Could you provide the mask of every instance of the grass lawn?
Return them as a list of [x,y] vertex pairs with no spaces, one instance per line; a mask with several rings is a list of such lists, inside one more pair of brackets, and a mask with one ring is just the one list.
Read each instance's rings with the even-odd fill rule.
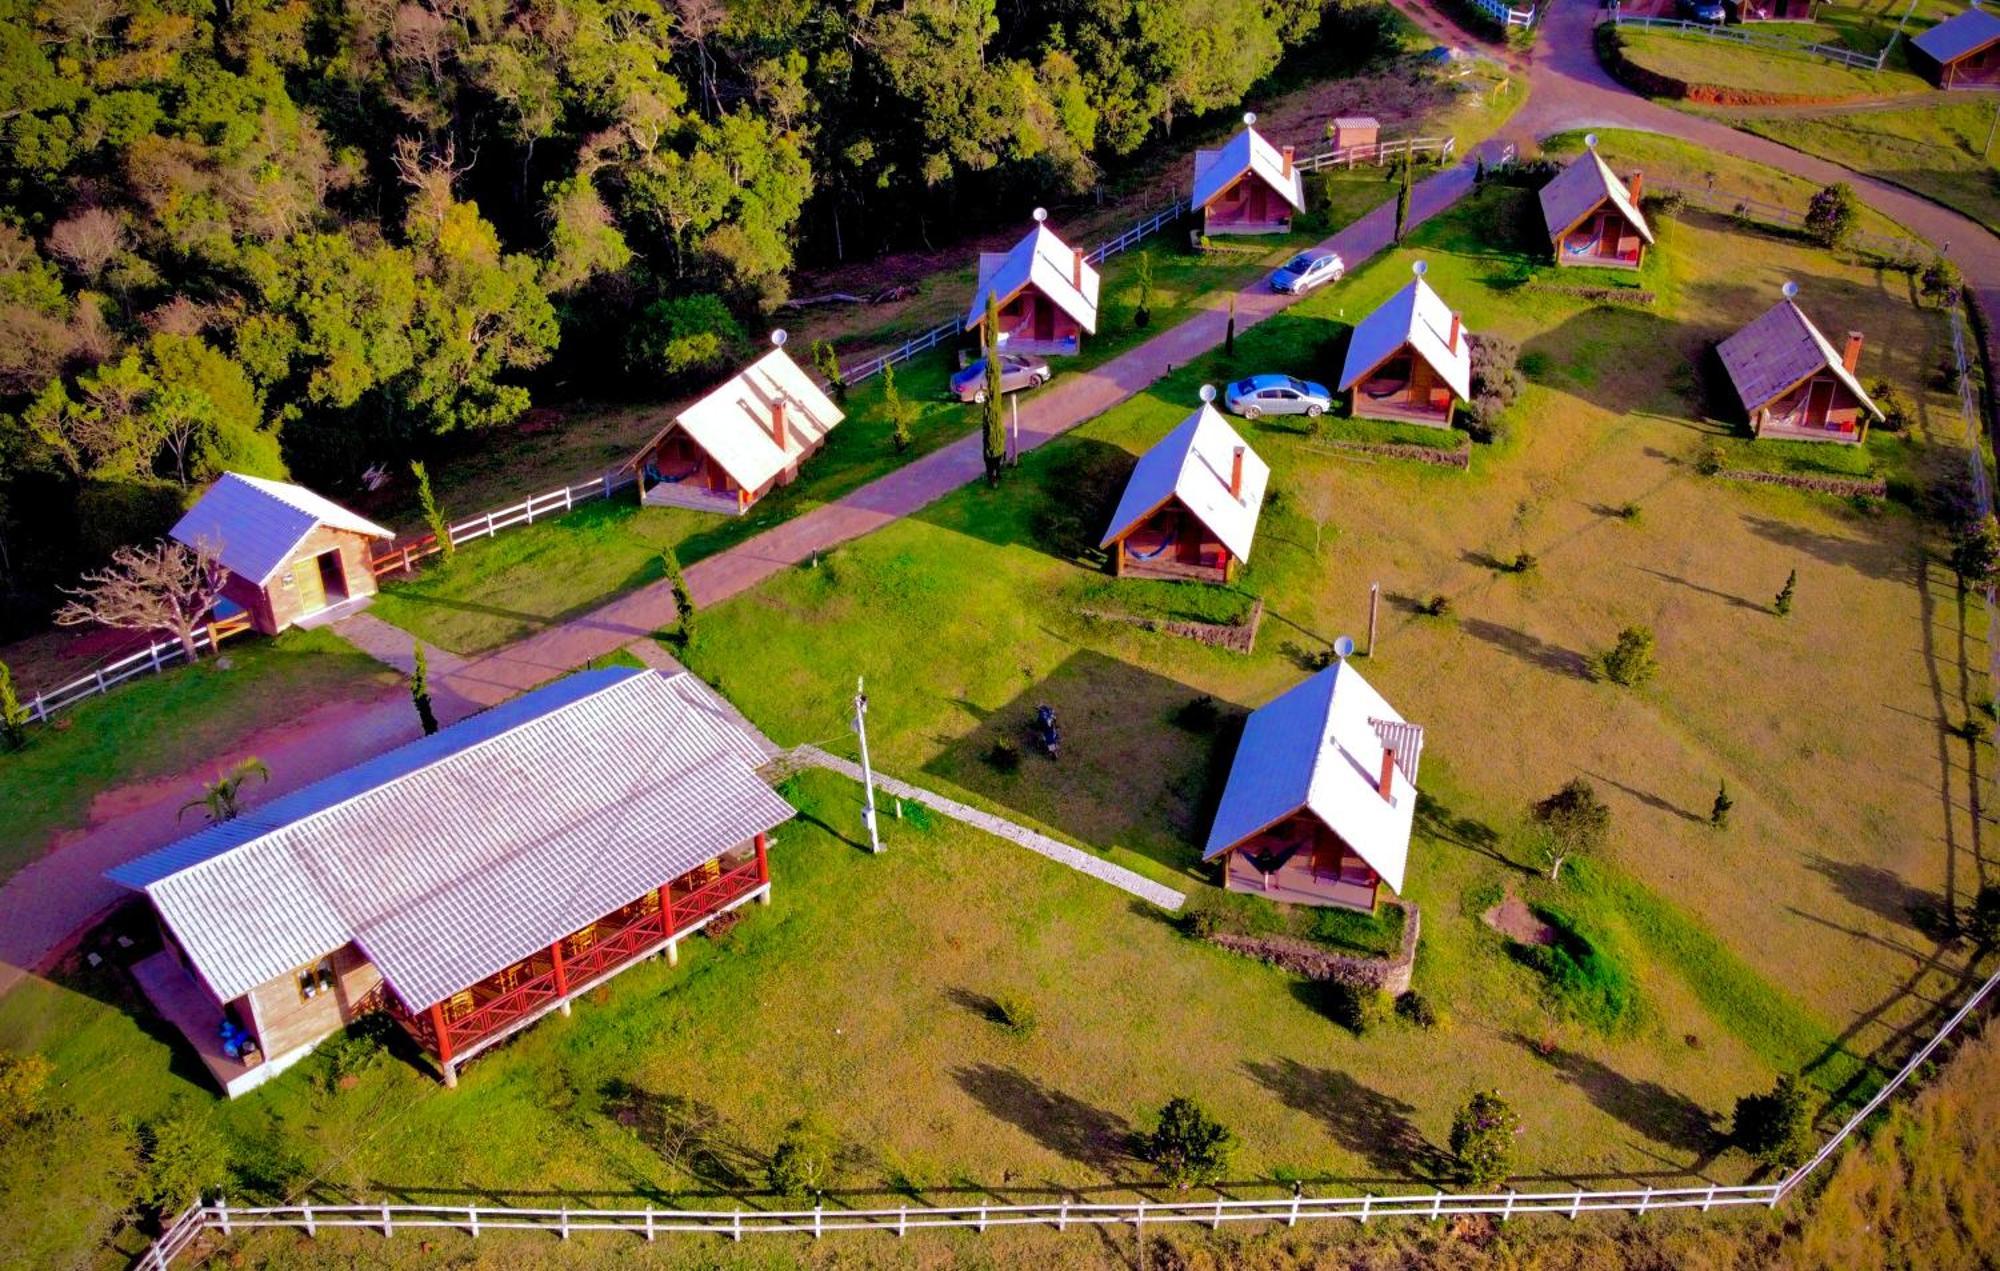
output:
[[262,730],[296,717],[304,704],[360,696],[396,681],[393,674],[328,631],[292,630],[272,640],[250,634],[225,644],[221,657],[131,681],[60,714],[53,726],[33,726],[26,750],[0,756],[0,806],[6,809],[4,833],[0,833],[0,878],[11,874],[47,850],[51,834],[87,823],[95,797],[119,784],[177,775]]
[[1984,149],[1996,106],[1990,95],[1975,94],[1973,99],[1914,108],[1816,116],[1748,117],[1731,120],[1740,128],[1925,195],[2000,233],[2000,167]]
[[[1707,85],[1750,93],[1784,95],[1829,100],[1889,96],[1927,91],[1929,84],[1910,72],[1886,68],[1879,71],[1853,69],[1810,54],[1744,45],[1709,37],[1668,30],[1627,27],[1619,31],[1627,60],[1643,69],[1693,85]],[[1790,24],[1759,24],[1757,34],[1783,38],[1792,33],[1779,29]],[[1800,45],[1812,40],[1799,38]]]

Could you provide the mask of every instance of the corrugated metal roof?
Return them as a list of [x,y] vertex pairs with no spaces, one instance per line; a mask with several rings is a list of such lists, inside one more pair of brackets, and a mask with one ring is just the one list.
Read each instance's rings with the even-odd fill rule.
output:
[[1786,298],[1718,345],[1716,350],[1747,412],[1753,412],[1825,369],[1830,372],[1879,420],[1884,415],[1843,364],[1840,355],[1792,300]]
[[[780,348],[772,351],[680,413],[676,421],[743,489],[755,491],[780,474],[843,420],[844,415],[811,378]],[[773,435],[773,404],[785,401],[785,447],[781,450]]]
[[1974,7],[1932,27],[1912,39],[1914,46],[1940,63],[1950,63],[1971,54],[2000,39],[2000,17],[1982,8]]
[[[1175,497],[1213,533],[1237,560],[1248,559],[1269,477],[1269,468],[1210,403],[1204,404],[1139,459],[1100,546],[1105,546],[1125,534],[1170,497]],[[1241,497],[1229,493],[1234,451],[1240,446],[1245,452]]]
[[612,668],[578,673],[246,813],[107,873],[114,881],[145,891],[217,997],[226,1001],[354,941],[407,1006],[417,1010],[471,985],[794,814],[753,771],[764,758],[750,739],[714,714],[711,692],[691,676]]
[[963,324],[968,332],[983,324],[987,293],[992,291],[998,304],[1003,306],[1025,286],[1033,286],[1089,332],[1095,333],[1100,283],[1098,271],[1086,261],[1080,265],[1081,287],[1074,281],[1079,270],[1074,251],[1043,223],[1039,223],[1007,253],[981,253],[978,278]]
[[1301,682],[1249,716],[1203,854],[1212,860],[1262,830],[1301,810],[1309,811],[1375,870],[1394,893],[1402,891],[1416,800],[1416,755],[1399,753],[1391,781],[1392,799],[1383,799],[1377,784],[1385,750],[1384,735],[1405,735],[1409,726],[1345,659]]
[[1649,245],[1654,242],[1654,237],[1641,211],[1633,201],[1626,183],[1617,177],[1593,147],[1541,188],[1539,196],[1549,234],[1552,239],[1564,234],[1608,199]]
[[1450,346],[1451,310],[1423,278],[1417,277],[1360,322],[1354,330],[1344,362],[1339,389],[1345,391],[1406,344],[1444,379],[1462,401],[1470,399],[1470,360],[1468,334],[1461,329],[1455,349]]
[[189,546],[206,545],[216,550],[221,563],[231,572],[262,585],[272,577],[316,526],[321,525],[379,538],[394,539],[394,532],[367,520],[309,490],[289,483],[227,472],[217,479],[171,529],[170,537]]
[[1196,151],[1195,174],[1189,208],[1190,212],[1199,212],[1246,173],[1253,173],[1299,212],[1305,211],[1302,173],[1295,165],[1289,175],[1285,174],[1283,154],[1252,127],[1247,125],[1220,149]]

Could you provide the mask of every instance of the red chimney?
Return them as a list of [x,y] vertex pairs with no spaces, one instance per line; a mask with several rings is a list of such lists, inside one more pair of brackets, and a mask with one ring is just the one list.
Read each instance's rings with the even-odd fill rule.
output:
[[1234,448],[1230,484],[1230,492],[1233,497],[1240,499],[1242,495],[1245,447],[1240,445]]
[[1282,169],[1283,176],[1289,179],[1293,173],[1294,151],[1293,146],[1284,146],[1281,152],[1283,164]]
[[1864,339],[1863,333],[1851,330],[1847,335],[1841,363],[1850,374],[1856,371]]
[[781,451],[785,448],[786,440],[785,417],[785,402],[781,397],[772,404],[772,426],[773,438]]
[[1084,253],[1081,249],[1073,249],[1073,286],[1081,291],[1083,283],[1083,273],[1085,264]]
[[1635,205],[1641,200],[1642,190],[1643,172],[1634,171],[1628,181],[1628,196]]
[[1381,765],[1378,789],[1380,794],[1384,799],[1393,801],[1393,774],[1397,751],[1392,747],[1385,747]]
[[1451,353],[1456,354],[1461,328],[1461,316],[1454,312],[1452,316],[1452,321],[1448,341],[1448,349]]

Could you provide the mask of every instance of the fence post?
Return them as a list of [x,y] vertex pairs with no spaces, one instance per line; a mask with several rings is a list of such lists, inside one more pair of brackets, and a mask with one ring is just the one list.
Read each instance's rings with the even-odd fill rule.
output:
[[1582,1196],[1581,1190],[1573,1191],[1572,1204],[1568,1216],[1574,1221],[1578,1218]]
[[103,672],[101,667],[94,670],[94,674],[98,693],[101,694],[108,691]]
[[900,1239],[906,1235],[907,1223],[907,1204],[899,1206],[897,1233]]
[[563,1240],[567,1241],[570,1237],[569,1220],[569,1212],[566,1206],[560,1208],[560,1235]]
[[1649,1184],[1646,1188],[1637,1211],[1639,1215],[1644,1215],[1648,1210],[1653,1189]]
[[1359,1221],[1364,1225],[1368,1223],[1372,1201],[1372,1194],[1368,1193],[1364,1193],[1361,1213]]
[[1064,1201],[1060,1203],[1057,1228],[1059,1232],[1066,1231],[1068,1202]]
[[222,1231],[225,1236],[232,1234],[232,1225],[226,1197],[218,1195],[217,1212]]
[[49,713],[44,705],[42,694],[37,692],[32,705],[32,710],[37,722],[47,722]]
[[814,1221],[813,1233],[815,1240],[821,1239],[822,1231],[822,1212],[823,1200],[816,1200],[813,1217]]
[[987,1207],[984,1205],[980,1205],[977,1229],[981,1234],[985,1234],[987,1223]]
[[1508,1192],[1505,1206],[1502,1215],[1503,1223],[1509,1221],[1514,1207],[1516,1196],[1515,1190],[1510,1187]]
[[1223,1205],[1222,1199],[1218,1196],[1215,1205],[1214,1212],[1211,1230],[1219,1230],[1222,1219]]
[[1440,1189],[1434,1193],[1433,1205],[1430,1216],[1430,1221],[1436,1221],[1441,1215],[1442,1193]]
[[469,1231],[472,1237],[477,1238],[480,1234],[478,1207],[474,1205],[468,1207]]
[[1716,1186],[1712,1182],[1701,1205],[1701,1211],[1705,1213],[1709,1211],[1714,1201]]
[[314,1219],[311,1205],[306,1203],[303,1207],[303,1218],[309,1237],[316,1237],[316,1223]]
[[1301,1191],[1295,1188],[1292,1198],[1291,1209],[1287,1223],[1287,1227],[1296,1227],[1299,1216],[1301,1201]]
[[380,1214],[385,1238],[393,1235],[393,1226],[390,1207],[387,1203],[380,1205]]
[[735,1211],[733,1222],[732,1239],[738,1243],[742,1240],[742,1211],[739,1206]]

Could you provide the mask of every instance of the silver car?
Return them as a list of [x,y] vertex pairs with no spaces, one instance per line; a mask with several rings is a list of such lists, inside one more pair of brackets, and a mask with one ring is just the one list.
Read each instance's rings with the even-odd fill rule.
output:
[[1271,290],[1298,295],[1322,284],[1339,280],[1344,275],[1345,265],[1341,257],[1330,249],[1312,248],[1298,254],[1274,272],[1270,279]]
[[1332,406],[1332,398],[1325,386],[1283,375],[1268,374],[1254,376],[1229,384],[1224,401],[1231,412],[1248,419],[1255,419],[1263,415],[1300,414],[1316,419]]
[[[1051,372],[1046,360],[1038,356],[1007,353],[1000,354],[1001,386],[1003,394],[1040,386],[1049,379]],[[951,392],[962,402],[982,403],[986,397],[986,365],[983,357],[974,361],[954,375],[950,383]]]

